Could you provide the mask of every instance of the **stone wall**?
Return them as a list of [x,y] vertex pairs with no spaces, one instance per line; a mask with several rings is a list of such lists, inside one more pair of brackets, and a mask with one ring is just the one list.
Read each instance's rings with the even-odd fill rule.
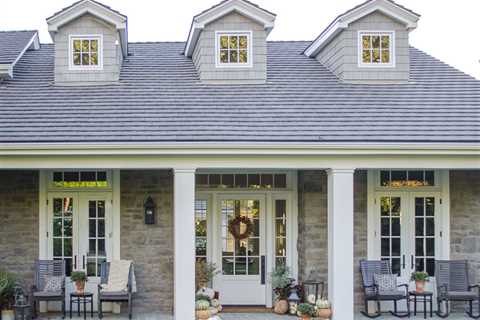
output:
[[29,289],[34,280],[34,262],[39,256],[38,236],[39,176],[37,171],[10,171],[0,170],[0,267],[15,273],[19,279],[23,281],[24,288]]
[[[328,241],[327,218],[327,175],[325,171],[301,171],[299,174],[299,229],[298,246],[299,268],[299,281],[313,279],[327,282],[328,276]],[[362,296],[360,281],[360,275],[358,269],[358,261],[367,257],[367,175],[365,171],[357,171],[354,177],[354,194],[355,228],[354,232],[355,248],[354,246],[355,262],[354,270],[355,276],[355,297],[356,305],[360,307]]]
[[480,279],[480,170],[473,171],[450,171],[450,204],[451,202],[450,217],[451,259],[464,259],[469,260],[470,264],[472,280],[476,284]]
[[[135,297],[134,308],[136,312],[155,311],[172,312],[173,302],[173,177],[170,171],[152,171],[130,170],[121,172],[121,258],[134,260],[138,292]],[[143,203],[148,196],[152,197],[156,204],[156,225],[145,225]]]

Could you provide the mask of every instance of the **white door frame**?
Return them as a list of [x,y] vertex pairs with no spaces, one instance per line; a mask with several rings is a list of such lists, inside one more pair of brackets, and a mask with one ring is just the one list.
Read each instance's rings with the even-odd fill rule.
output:
[[[286,260],[294,279],[298,280],[298,253],[297,249],[298,229],[298,183],[296,171],[288,171],[288,189],[284,190],[275,190],[263,189],[255,190],[235,189],[231,190],[221,189],[198,189],[196,192],[196,199],[208,200],[207,213],[207,261],[218,263],[221,259],[221,248],[218,243],[220,228],[220,222],[218,212],[218,198],[225,195],[251,195],[253,196],[264,195],[266,200],[265,204],[266,228],[266,258],[267,262],[266,277],[266,307],[272,307],[273,303],[273,294],[270,281],[268,281],[268,275],[274,268],[275,251],[274,224],[274,200],[283,199],[287,200],[287,255]],[[230,172],[242,172],[242,170],[236,170]],[[268,172],[266,169],[260,172]],[[275,173],[280,172],[276,169]]]

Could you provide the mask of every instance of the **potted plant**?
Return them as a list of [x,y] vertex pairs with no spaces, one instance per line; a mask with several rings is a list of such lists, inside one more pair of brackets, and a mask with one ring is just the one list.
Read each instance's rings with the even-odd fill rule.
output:
[[202,299],[196,301],[196,315],[197,319],[204,320],[209,319],[211,314],[210,311],[210,301]]
[[81,271],[73,271],[71,274],[71,280],[76,283],[75,284],[76,288],[76,292],[79,294],[83,294],[85,291],[85,282],[87,282],[87,277],[85,272]]
[[321,298],[316,301],[316,311],[317,309],[316,316],[319,317],[321,319],[330,319],[332,315],[331,305],[329,301]]
[[423,293],[425,289],[425,282],[427,282],[429,281],[429,277],[428,273],[424,272],[413,272],[411,276],[411,280],[414,281],[415,281],[416,287],[416,292],[421,293]]
[[312,305],[308,303],[302,303],[297,306],[297,315],[301,318],[298,318],[304,320],[308,320],[312,317],[316,315],[315,307]]
[[278,265],[270,274],[270,278],[273,290],[275,294],[274,312],[278,314],[283,314],[287,313],[289,308],[288,299],[289,292],[292,281],[290,276],[290,272],[288,267],[284,265]]
[[0,300],[1,320],[14,320],[14,312],[12,308],[14,301],[14,290],[16,279],[15,275],[9,272],[0,269]]
[[220,272],[217,267],[214,263],[208,263],[204,261],[197,261],[196,264],[196,289],[198,290],[200,289],[208,286],[216,275]]

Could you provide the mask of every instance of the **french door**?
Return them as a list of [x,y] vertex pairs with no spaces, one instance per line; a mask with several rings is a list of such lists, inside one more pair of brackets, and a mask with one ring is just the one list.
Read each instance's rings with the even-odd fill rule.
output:
[[[261,196],[239,195],[222,195],[217,198],[217,217],[220,229],[217,233],[217,238],[219,251],[218,255],[220,262],[217,264],[222,273],[214,278],[214,288],[221,292],[221,303],[227,305],[266,305],[266,254],[265,231],[265,197]],[[229,230],[230,222],[237,217],[244,217],[250,220],[253,229],[246,239],[236,239]],[[239,228],[240,233],[245,232],[247,226],[240,223]]]
[[[377,193],[375,199],[375,207],[377,230],[375,237],[375,250],[377,258],[390,261],[393,273],[398,275],[398,283],[409,283],[412,271],[426,271],[433,279],[427,285],[427,290],[434,291],[435,261],[442,256],[442,242],[440,198],[438,193],[402,192],[389,192],[387,193]],[[412,283],[410,289],[414,288]]]
[[67,278],[66,289],[67,303],[71,292],[75,291],[74,284],[68,279],[73,271],[83,271],[87,273],[88,279],[85,290],[93,293],[96,300],[97,286],[99,282],[100,264],[106,261],[110,261],[112,252],[112,225],[111,194],[106,192],[87,193],[75,192],[67,193],[49,193],[48,200],[48,249],[49,255],[52,259],[65,261]]

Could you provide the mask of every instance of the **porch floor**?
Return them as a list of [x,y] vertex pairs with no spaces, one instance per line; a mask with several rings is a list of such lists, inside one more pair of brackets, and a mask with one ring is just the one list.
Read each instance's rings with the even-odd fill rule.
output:
[[[213,320],[282,320],[297,319],[296,317],[288,316],[282,316],[269,313],[222,313],[219,317],[210,319]],[[134,316],[134,320],[173,320],[173,316],[171,315],[155,313],[150,313],[146,314],[141,314]],[[128,317],[124,315],[117,315],[105,314],[103,319],[108,320],[128,320]],[[465,313],[453,313],[447,320],[461,320],[468,319]],[[61,316],[57,315],[52,315],[41,315],[38,320],[62,320]],[[400,319],[392,316],[386,315],[376,319],[383,319],[387,320]],[[365,320],[369,319],[357,313],[355,320]],[[417,313],[417,317],[412,316],[408,319],[423,319],[423,313],[421,314]],[[72,320],[83,320],[83,316],[79,317],[74,316]],[[442,319],[435,316],[432,318],[427,317],[427,319]],[[93,319],[97,319],[96,314],[95,314]],[[88,315],[86,319],[92,319]],[[69,320],[68,313],[66,319]]]

